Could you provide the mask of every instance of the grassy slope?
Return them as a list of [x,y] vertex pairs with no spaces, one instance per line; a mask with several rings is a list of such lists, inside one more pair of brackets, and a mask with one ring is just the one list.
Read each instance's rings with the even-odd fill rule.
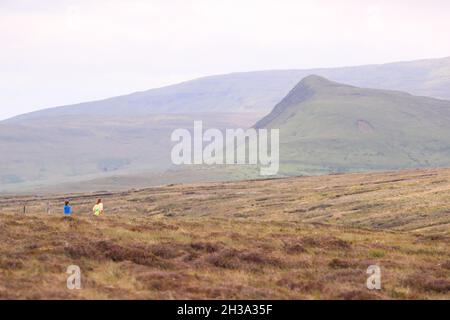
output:
[[[219,115],[203,114],[159,114],[139,117],[134,116],[114,117],[91,116],[88,120],[84,117],[59,118],[29,121],[20,125],[0,124],[0,192],[4,190],[11,191],[35,190],[45,186],[99,179],[122,174],[132,175],[144,171],[154,175],[163,172],[172,166],[170,157],[172,148],[171,133],[178,128],[192,128],[194,120],[202,120],[205,128],[212,127],[221,129],[236,126],[249,127],[260,117],[247,114],[223,114]],[[114,182],[109,185],[114,187]]]
[[[87,194],[71,196],[77,214],[65,219],[59,212],[63,197],[0,197],[0,297],[5,298],[243,298],[319,299],[386,298],[395,299],[450,298],[450,224],[448,199],[450,190],[450,169],[429,169],[394,173],[356,174],[255,181],[168,186],[113,194]],[[379,264],[382,269],[383,290],[374,293],[365,289],[366,269],[371,264]],[[83,290],[74,292],[65,289],[66,267],[72,264],[80,265],[83,273]],[[89,214],[92,203],[98,195],[104,198],[107,214],[96,219]],[[54,212],[44,214],[47,201]],[[26,204],[27,214],[20,213]]]
[[357,88],[329,81],[318,76],[310,76],[298,84],[282,102],[276,106],[272,113],[260,121],[257,127],[280,128],[281,149],[280,158],[283,163],[282,172],[289,174],[378,170],[392,170],[404,168],[439,167],[450,165],[450,102],[442,100],[414,96],[399,92]]

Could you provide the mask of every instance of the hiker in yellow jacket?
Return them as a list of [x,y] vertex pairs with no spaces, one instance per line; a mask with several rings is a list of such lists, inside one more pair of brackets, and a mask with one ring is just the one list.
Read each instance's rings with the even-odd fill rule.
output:
[[93,211],[95,216],[99,216],[103,214],[104,213],[104,209],[103,204],[101,199],[99,199],[98,198],[97,203],[93,208]]

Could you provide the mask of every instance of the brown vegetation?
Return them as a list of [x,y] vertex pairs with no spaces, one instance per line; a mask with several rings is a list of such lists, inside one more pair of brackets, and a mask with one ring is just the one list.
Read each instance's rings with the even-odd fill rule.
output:
[[[380,299],[450,299],[450,293],[450,201],[450,170],[416,170],[396,173],[361,174],[195,185],[175,185],[116,194],[103,195],[106,211],[105,217],[94,217],[89,213],[96,194],[71,195],[75,213],[70,217],[64,217],[57,211],[65,197],[0,197],[0,299],[105,299],[109,298],[142,299]],[[382,291],[371,291],[366,288],[367,268],[375,263],[382,269]],[[78,265],[82,272],[82,289],[71,291],[66,288],[66,270],[69,265]],[[53,211],[48,215],[45,210],[48,201]],[[23,204],[28,208],[23,215]]]

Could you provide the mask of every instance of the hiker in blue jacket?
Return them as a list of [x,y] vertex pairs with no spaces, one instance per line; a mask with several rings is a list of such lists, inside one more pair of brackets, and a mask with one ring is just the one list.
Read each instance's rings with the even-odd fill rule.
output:
[[70,205],[69,201],[65,201],[64,212],[65,215],[71,215],[72,213],[72,207]]

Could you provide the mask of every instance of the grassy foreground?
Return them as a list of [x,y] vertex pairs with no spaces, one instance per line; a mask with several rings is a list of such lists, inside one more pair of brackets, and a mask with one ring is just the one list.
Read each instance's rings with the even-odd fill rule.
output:
[[[71,217],[63,217],[60,211],[63,198],[58,196],[32,197],[0,196],[0,299],[102,299],[113,298],[136,299],[351,299],[450,299],[450,169],[405,171],[397,173],[359,174],[189,185],[176,185],[119,193],[70,195],[76,213]],[[380,265],[382,273],[382,290],[372,292],[366,288],[367,268],[371,265]],[[79,266],[82,274],[82,289],[70,291],[66,288],[67,268],[70,264]],[[103,197],[106,207],[106,215],[98,218],[91,215],[90,211],[96,197]]]

